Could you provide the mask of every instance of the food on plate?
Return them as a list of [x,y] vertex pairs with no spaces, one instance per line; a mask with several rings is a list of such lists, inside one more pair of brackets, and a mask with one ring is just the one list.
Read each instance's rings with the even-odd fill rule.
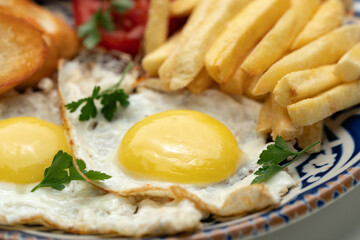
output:
[[169,7],[170,0],[152,0],[150,6],[149,12],[149,16],[147,22],[144,37],[144,47],[145,53],[149,53],[155,50],[163,44],[164,44],[166,40],[168,35],[168,31]]
[[169,40],[155,50],[148,54],[146,54],[142,61],[142,65],[145,70],[150,77],[155,77],[158,75],[158,71],[160,67],[171,53],[175,49],[179,42],[181,38],[181,34],[179,33],[175,33]]
[[[177,56],[169,67],[170,68],[165,69],[161,67],[160,78],[169,83],[169,89],[174,90],[180,89],[186,87],[196,76],[204,66],[204,56],[214,42],[216,38],[227,24],[228,21],[240,11],[249,1],[245,0],[238,1],[234,0],[226,0],[222,1],[215,1],[213,8],[217,11],[213,11],[203,19],[203,22],[196,27],[193,31],[197,33],[187,38],[181,45],[178,52],[176,52]],[[163,71],[167,71],[168,73],[164,75],[161,74]]]
[[335,70],[335,75],[345,81],[351,81],[358,80],[360,75],[360,44],[358,43],[343,56],[336,65]]
[[314,97],[302,100],[296,103],[287,106],[288,112],[292,121],[295,126],[308,126],[320,121],[334,113],[355,105],[360,102],[359,88],[360,90],[360,80],[341,84]]
[[[43,177],[45,167],[49,166],[54,155],[60,148],[70,153],[67,139],[65,142],[65,132],[60,115],[58,94],[54,83],[49,79],[43,79],[39,85],[41,91],[28,91],[23,94],[13,93],[0,97],[0,133],[2,141],[0,151],[2,161],[0,161],[0,223],[7,225],[31,223],[32,224],[41,224],[73,233],[92,234],[115,234],[125,236],[135,236],[169,234],[195,230],[201,227],[200,220],[203,216],[190,201],[184,200],[173,201],[165,200],[159,201],[148,199],[125,198],[112,194],[107,194],[83,181],[73,181],[65,186],[61,191],[49,188],[40,188],[33,192],[31,191]],[[102,58],[103,68],[98,63],[92,73],[111,79],[111,75],[115,78],[120,76],[118,72],[121,66],[115,56],[110,58]],[[8,161],[10,157],[14,157],[13,161]]]
[[[322,120],[318,122],[308,126],[304,126],[302,135],[298,137],[298,144],[300,148],[304,149],[311,144],[315,142],[322,142],[323,134],[324,121]],[[308,153],[315,153],[320,152],[321,148],[321,144],[319,144],[307,150]]]
[[61,58],[71,58],[77,53],[78,47],[78,41],[74,30],[69,27],[66,23],[49,11],[29,1],[23,0],[5,0],[0,2],[0,11],[23,20],[32,25],[42,33],[42,36],[47,46],[48,50],[42,65],[35,73],[30,76],[18,86],[22,88],[35,86],[38,81],[45,77],[51,77],[57,68],[57,61]]
[[311,69],[304,70],[290,73],[284,76],[276,85],[273,92],[275,99],[275,101],[283,107],[299,101],[303,99],[310,98],[331,88],[342,83],[342,79],[334,75],[335,64],[327,65]]
[[329,32],[338,27],[342,24],[343,19],[345,15],[345,7],[342,1],[338,0],[326,0],[317,11],[311,20],[307,24],[295,40],[292,45],[291,50],[295,50],[304,46],[321,36]]
[[347,25],[336,29],[305,46],[285,56],[273,65],[262,75],[253,91],[254,94],[259,95],[267,93],[272,91],[279,80],[287,74],[293,72],[313,68],[324,65],[336,63],[342,56],[358,42],[360,41],[360,27],[356,25]]
[[305,25],[313,15],[320,5],[321,1],[319,0],[304,0],[298,2],[290,7],[271,29],[256,46],[243,62],[241,67],[251,76],[257,76],[262,74],[272,65],[281,58],[288,53],[291,44]]
[[[73,1],[78,32],[83,38],[85,47],[94,47],[99,43],[103,46],[121,49],[137,56],[133,62],[131,55],[98,49],[81,51],[73,60],[61,60],[57,80],[45,79],[27,83],[32,89],[9,91],[0,96],[0,120],[0,133],[2,141],[0,152],[9,160],[10,140],[19,143],[23,154],[35,165],[25,167],[18,173],[13,172],[22,164],[19,159],[20,153],[12,154],[11,164],[0,164],[0,224],[42,224],[70,232],[84,234],[111,234],[134,237],[182,233],[202,228],[202,220],[243,214],[278,205],[283,195],[297,183],[286,168],[306,152],[320,152],[323,132],[324,118],[335,112],[360,103],[357,58],[357,45],[360,40],[360,28],[355,25],[338,27],[339,19],[343,19],[344,9],[339,1],[277,0],[254,0],[152,1],[144,46],[146,54],[142,61],[143,69],[137,65],[143,51],[137,52],[145,30],[150,0]],[[68,35],[70,53],[62,52],[65,35],[57,34],[63,26],[47,11],[26,0],[8,0],[0,3],[0,11],[6,8],[16,24],[21,20],[21,27],[26,26],[38,33],[36,37],[48,53],[36,60],[45,61],[42,72],[50,71],[59,58],[76,55],[77,42]],[[168,38],[168,18],[174,11],[183,16],[190,15],[183,28]],[[47,148],[35,148],[36,156],[29,154],[29,141],[35,138],[43,141]],[[2,50],[9,56],[23,57],[23,51],[18,55],[19,47]],[[295,39],[305,46],[293,51]],[[320,29],[317,34],[306,34],[310,29]],[[335,19],[325,24],[330,15]],[[269,135],[274,142],[267,142]],[[29,11],[23,11],[29,3]],[[342,72],[345,77],[336,76]]]
[[303,127],[299,127],[295,126],[289,116],[287,109],[279,105],[275,100],[273,94],[271,97],[271,103],[272,121],[273,119],[272,126],[272,130],[271,135],[274,141],[278,135],[281,136],[287,141],[294,139],[302,135],[303,131]]
[[170,14],[173,16],[188,16],[193,10],[202,0],[175,0],[170,3]]
[[235,18],[229,22],[224,30],[208,52],[206,53],[205,62],[206,67],[211,77],[221,84],[226,83],[234,73],[237,68],[242,62],[260,39],[268,32],[290,5],[290,1],[284,0],[257,0],[249,3],[243,11],[238,12]]
[[41,32],[30,24],[23,20],[6,14],[0,13],[0,27],[1,37],[0,41],[1,55],[0,59],[2,67],[0,71],[0,93],[3,93],[23,82],[39,69],[40,69],[45,60],[48,49]]
[[[115,114],[114,119],[109,123],[101,114],[87,122],[79,121],[80,109],[74,112],[62,111],[65,123],[68,127],[69,135],[73,144],[73,152],[75,157],[84,160],[89,169],[100,170],[113,177],[102,182],[100,186],[104,190],[126,196],[151,196],[177,198],[186,198],[194,202],[202,210],[220,215],[232,215],[254,210],[276,203],[280,198],[294,182],[284,171],[274,177],[284,179],[279,186],[274,179],[274,185],[269,184],[249,185],[256,176],[248,172],[256,169],[257,156],[265,147],[265,137],[255,132],[256,120],[260,105],[250,100],[244,99],[240,103],[218,90],[208,90],[198,95],[194,95],[189,92],[169,93],[161,93],[147,89],[138,89],[138,93],[130,94],[129,99],[130,105]],[[142,137],[143,140],[155,138],[169,131],[182,135],[167,138],[146,144],[151,146],[158,147],[158,152],[150,150],[144,154],[143,164],[151,166],[158,161],[167,161],[173,157],[181,155],[187,159],[169,162],[166,168],[157,165],[153,167],[164,174],[169,175],[167,181],[154,181],[155,173],[151,178],[143,176],[139,177],[140,172],[134,172],[135,176],[128,174],[130,170],[120,163],[118,155],[121,150],[126,132],[135,125],[143,126],[141,120],[145,117],[161,112],[178,109],[200,111],[222,123],[219,127],[223,124],[227,127],[238,142],[238,147],[244,152],[237,161],[238,166],[233,174],[234,169],[228,165],[221,167],[227,169],[221,177],[224,181],[216,182],[206,177],[220,172],[216,169],[200,167],[204,158],[214,158],[214,164],[221,162],[217,155],[219,141],[211,142],[210,132],[205,131],[197,144],[187,137],[198,132],[193,130],[199,128],[196,123],[187,125],[188,119],[174,125],[161,124],[161,121],[168,121],[161,118],[160,125],[169,128],[142,130],[142,132],[155,131],[156,135],[152,134]],[[73,66],[79,60],[65,63],[60,70],[59,77],[59,92],[64,105],[90,95],[95,84],[103,88],[110,85],[107,79],[85,78],[74,77],[75,72]],[[190,173],[193,177],[180,180],[173,179],[168,171],[173,168],[182,169],[194,156],[197,160],[192,162],[190,171],[200,171],[204,179]],[[196,118],[197,113],[190,112],[189,119]],[[232,151],[221,154],[233,155]],[[238,199],[247,199],[246,204]],[[194,144],[198,145],[197,150],[193,149]],[[215,196],[212,189],[218,189]],[[274,189],[281,189],[280,193]],[[127,84],[126,79],[122,84]],[[226,108],[220,107],[226,104]],[[132,149],[137,152],[141,150]],[[209,147],[214,150],[209,151]]]

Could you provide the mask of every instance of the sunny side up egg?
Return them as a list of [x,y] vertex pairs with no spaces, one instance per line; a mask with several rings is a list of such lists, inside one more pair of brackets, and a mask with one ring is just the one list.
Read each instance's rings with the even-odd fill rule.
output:
[[169,234],[194,230],[201,227],[200,220],[203,216],[190,201],[159,202],[148,199],[136,199],[132,197],[126,198],[104,192],[83,181],[74,181],[67,185],[61,192],[50,188],[39,188],[34,193],[30,191],[42,180],[45,168],[50,166],[55,153],[59,150],[69,151],[64,129],[61,125],[61,119],[58,107],[59,103],[56,90],[54,89],[49,92],[31,92],[24,94],[16,94],[0,98],[0,226],[26,223],[41,224],[70,232],[86,234],[115,234],[125,236],[135,236]]
[[[89,168],[109,174],[113,177],[98,184],[103,190],[125,196],[155,196],[179,199],[188,199],[195,203],[197,207],[204,211],[224,216],[239,214],[263,208],[278,203],[281,195],[287,192],[288,188],[294,185],[295,181],[284,171],[279,173],[266,184],[249,185],[255,176],[252,172],[257,169],[258,156],[266,146],[264,137],[255,131],[260,104],[244,98],[238,101],[215,89],[210,89],[199,95],[194,95],[189,92],[163,93],[140,87],[137,93],[130,95],[130,106],[117,111],[113,120],[109,122],[100,114],[95,118],[83,123],[78,120],[80,111],[70,113],[64,109],[62,112],[64,121],[68,127],[68,133],[73,143],[72,148],[75,157],[84,160]],[[78,78],[73,61],[64,64],[59,71],[59,89],[61,101],[65,104],[89,96],[95,85],[105,89],[113,84],[105,78]],[[185,116],[192,119],[188,125],[181,119]],[[219,152],[216,146],[221,146],[222,142],[227,142],[224,147]],[[204,124],[209,119],[217,124],[208,125]],[[124,86],[130,85],[125,78]],[[174,169],[181,170],[178,172],[171,171]],[[213,130],[219,127],[224,130]],[[217,136],[211,133],[216,132]]]

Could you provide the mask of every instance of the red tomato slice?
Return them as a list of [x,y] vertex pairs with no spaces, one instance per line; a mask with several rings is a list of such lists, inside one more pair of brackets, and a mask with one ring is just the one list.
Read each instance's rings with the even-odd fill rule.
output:
[[[104,30],[100,31],[102,40],[100,44],[106,48],[119,50],[134,55],[138,52],[145,29],[146,21],[147,23],[149,4],[150,6],[150,0],[134,0],[134,8],[124,13],[112,13],[115,26],[115,30],[112,32],[108,32]],[[99,9],[102,0],[72,0],[73,6],[75,22],[77,26],[78,26],[85,22]]]
[[[115,24],[115,30],[112,32],[108,32],[104,30],[100,30],[102,40],[100,45],[108,49],[114,49],[134,55],[138,53],[144,33],[148,16],[148,12],[150,5],[150,0],[134,0],[134,8],[124,13],[111,13]],[[72,0],[74,13],[75,22],[78,27],[89,19],[99,8],[101,4],[101,0]],[[171,34],[182,26],[186,20],[185,18],[171,18],[169,29]]]

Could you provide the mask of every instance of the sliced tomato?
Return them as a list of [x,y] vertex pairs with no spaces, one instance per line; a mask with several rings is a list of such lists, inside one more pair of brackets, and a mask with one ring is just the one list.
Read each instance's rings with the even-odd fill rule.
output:
[[[119,50],[134,55],[138,52],[145,29],[146,21],[147,23],[149,4],[150,6],[150,0],[134,0],[134,8],[124,13],[113,12],[112,15],[115,25],[115,30],[112,32],[108,32],[104,30],[100,30],[102,40],[100,44],[106,48]],[[101,0],[73,0],[73,6],[75,22],[77,26],[78,26],[89,20],[94,13],[98,10],[101,4]]]
[[[150,8],[150,0],[134,0],[134,8],[124,13],[113,12],[112,15],[115,25],[115,30],[112,32],[108,32],[102,29],[100,31],[102,40],[100,45],[108,49],[114,49],[129,53],[129,54],[136,55],[141,45],[141,41],[143,37],[148,16],[149,6]],[[102,0],[72,0],[74,13],[75,23],[78,26],[89,20],[94,13],[100,8]],[[182,26],[186,19],[180,18],[170,18],[170,34],[177,30]],[[108,1],[104,1],[104,8],[107,8]]]

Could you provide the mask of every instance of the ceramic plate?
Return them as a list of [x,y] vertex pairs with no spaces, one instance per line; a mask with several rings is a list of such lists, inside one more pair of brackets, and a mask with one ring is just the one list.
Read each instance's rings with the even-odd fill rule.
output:
[[[185,237],[191,239],[230,239],[247,238],[262,235],[279,228],[284,227],[322,208],[346,193],[357,185],[360,179],[360,105],[334,115],[325,121],[325,131],[321,153],[304,156],[288,168],[290,172],[298,182],[297,186],[293,188],[282,198],[280,206],[274,209],[269,209],[243,217],[239,217],[231,219],[211,219],[204,223],[204,227],[201,231],[188,235],[184,235],[167,238]],[[59,239],[94,239],[99,236],[80,236],[68,234],[44,227],[15,226],[11,227],[6,227],[2,226],[0,230],[0,239],[7,239],[11,240],[24,239],[28,240]],[[360,16],[360,0],[358,0],[353,3],[354,16]],[[349,17],[348,22],[355,20]],[[106,239],[112,236],[101,236]],[[166,236],[160,239],[167,239]]]

